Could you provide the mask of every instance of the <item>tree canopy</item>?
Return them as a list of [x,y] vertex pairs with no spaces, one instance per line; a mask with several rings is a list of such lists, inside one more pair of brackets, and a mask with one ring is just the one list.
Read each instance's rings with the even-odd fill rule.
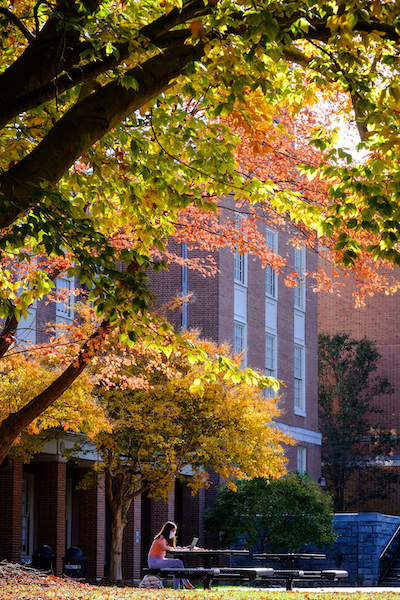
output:
[[[37,419],[33,420],[21,433],[16,439],[12,454],[18,454],[24,462],[29,462],[34,454],[40,451],[45,442],[54,437],[54,429],[84,434],[90,439],[97,432],[107,427],[108,423],[103,410],[91,393],[94,383],[90,374],[86,372],[71,385],[62,396]],[[22,351],[16,352],[4,359],[0,393],[0,420],[4,419],[11,413],[16,413],[44,388],[48,386],[64,368],[55,360],[45,360],[43,356],[26,356]]]
[[[2,154],[0,160],[0,225],[1,231],[0,316],[6,320],[0,339],[0,356],[4,356],[11,344],[19,318],[26,315],[30,305],[52,289],[55,277],[67,269],[86,289],[100,319],[99,327],[82,340],[79,353],[59,376],[15,414],[11,414],[0,424],[0,442],[5,451],[23,428],[49,406],[70,386],[96,352],[110,329],[117,326],[122,338],[134,343],[143,326],[141,320],[152,299],[145,277],[148,269],[162,269],[166,238],[185,229],[182,210],[218,211],[218,199],[234,194],[236,203],[251,202],[288,217],[323,239],[333,236],[332,249],[344,265],[351,265],[368,251],[374,258],[398,263],[399,220],[398,215],[398,12],[395,2],[339,0],[329,4],[307,0],[252,3],[226,0],[123,1],[113,0],[60,0],[53,3],[16,0],[0,7],[0,118]],[[321,153],[319,161],[303,166],[302,173],[326,179],[327,201],[313,201],[292,185],[282,185],[267,174],[243,170],[237,160],[238,131],[224,118],[235,115],[236,124],[264,132],[269,141],[278,140],[280,114],[296,115],[302,107],[328,97],[340,98],[340,111],[347,123],[355,122],[366,157],[362,162],[352,162],[349,154],[336,146],[331,132],[320,126],[310,132],[310,141]]]
[[233,491],[225,486],[220,488],[215,504],[205,515],[204,524],[207,531],[222,531],[221,545],[226,547],[239,542],[258,552],[270,552],[295,551],[308,544],[314,544],[320,547],[332,545],[336,537],[333,531],[333,514],[331,497],[321,490],[320,486],[305,473],[294,472],[275,479],[262,477],[237,483],[237,491]]
[[[208,484],[207,470],[212,469],[224,478],[251,478],[255,476],[276,476],[284,473],[286,461],[282,445],[292,441],[272,421],[278,414],[277,399],[265,399],[257,388],[244,383],[233,383],[226,380],[221,372],[214,380],[206,382],[202,393],[193,391],[193,384],[199,375],[199,366],[190,364],[184,356],[176,353],[164,362],[158,350],[136,352],[137,364],[131,366],[131,374],[142,376],[143,371],[147,370],[149,385],[147,389],[97,389],[97,397],[111,426],[95,433],[90,443],[95,445],[99,458],[88,478],[88,483],[96,483],[99,474],[104,478],[105,492],[112,519],[110,579],[122,579],[122,536],[129,508],[133,499],[146,492],[153,498],[166,500],[177,477],[184,479],[194,493]],[[212,343],[198,341],[208,351],[217,351]]]
[[360,340],[352,339],[346,334],[320,334],[319,339],[319,428],[322,434],[322,471],[327,483],[327,490],[333,496],[335,511],[360,510],[368,499],[389,497],[396,490],[392,485],[398,482],[398,476],[384,466],[385,457],[390,460],[390,456],[398,443],[398,438],[379,421],[379,414],[383,412],[383,408],[378,408],[377,403],[382,406],[392,390],[390,382],[384,377],[375,374],[379,364],[380,355],[373,343],[366,338]]

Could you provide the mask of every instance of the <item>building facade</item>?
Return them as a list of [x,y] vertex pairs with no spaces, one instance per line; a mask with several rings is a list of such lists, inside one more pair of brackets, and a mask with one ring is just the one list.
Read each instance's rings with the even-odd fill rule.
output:
[[[219,344],[228,343],[236,354],[244,353],[242,364],[274,377],[284,383],[279,392],[281,415],[276,422],[296,440],[296,446],[286,448],[289,470],[307,471],[316,480],[320,474],[321,450],[321,437],[318,431],[318,383],[317,379],[318,295],[313,292],[311,280],[302,275],[294,288],[285,285],[285,277],[295,270],[299,273],[316,270],[316,255],[302,248],[296,249],[288,244],[288,233],[265,227],[267,242],[271,249],[286,258],[287,262],[279,277],[270,266],[263,268],[259,259],[254,259],[248,255],[239,255],[224,247],[214,254],[217,270],[215,277],[206,278],[199,272],[175,265],[152,279],[152,288],[157,298],[156,308],[160,308],[175,298],[187,295],[188,301],[168,315],[168,319],[177,327],[199,330],[201,337],[210,339]],[[195,259],[201,258],[202,252],[183,250],[183,255]],[[177,244],[169,249],[177,254],[182,252]]]
[[[228,343],[236,353],[243,355],[242,364],[283,381],[279,403],[281,414],[276,423],[296,440],[295,445],[286,447],[289,471],[306,471],[316,480],[320,474],[321,437],[318,431],[317,382],[317,333],[318,298],[304,272],[316,270],[316,256],[301,247],[295,249],[288,244],[288,234],[263,225],[269,249],[287,258],[287,263],[279,277],[271,267],[263,268],[259,259],[223,248],[214,253],[217,270],[216,276],[205,278],[199,271],[172,264],[168,271],[150,275],[152,289],[157,297],[156,309],[178,297],[187,297],[188,301],[167,316],[176,328],[198,329],[202,337],[211,339],[218,344]],[[0,466],[1,497],[0,502],[0,559],[29,561],[40,546],[47,545],[53,549],[55,574],[62,575],[64,558],[70,546],[79,546],[87,560],[87,579],[100,579],[106,571],[109,559],[110,520],[107,515],[103,489],[81,490],[76,487],[96,456],[87,458],[78,465],[69,464],[63,456],[63,448],[72,442],[62,435],[42,450],[29,465],[23,465],[19,459]],[[211,486],[193,497],[188,487],[178,482],[167,503],[155,502],[144,495],[133,502],[124,534],[123,575],[124,579],[138,579],[152,539],[167,519],[176,520],[179,525],[178,538],[181,545],[189,544],[193,536],[198,537],[200,546],[217,546],[219,537],[203,532],[202,515],[215,499],[219,478],[211,473]],[[60,277],[57,286],[67,294],[71,290],[70,298],[56,304],[34,306],[29,318],[20,325],[17,335],[19,343],[29,339],[34,343],[40,341],[41,324],[52,320],[59,323],[73,318],[73,280]],[[201,258],[204,253],[176,245],[171,249],[184,258]],[[286,287],[284,280],[294,269],[298,272],[296,287]]]
[[[400,432],[400,333],[396,323],[400,309],[400,297],[398,293],[392,295],[376,294],[365,299],[365,307],[355,307],[353,293],[356,287],[347,281],[341,292],[340,297],[329,294],[320,294],[319,303],[319,330],[322,334],[327,333],[331,335],[344,333],[356,340],[360,340],[364,337],[373,342],[381,357],[378,364],[378,370],[374,372],[372,376],[380,376],[388,379],[392,389],[390,393],[375,397],[372,404],[382,411],[373,418],[382,423],[391,435],[398,437]],[[389,498],[379,497],[354,504],[352,510],[358,512],[375,512],[393,515],[400,515],[400,504],[398,500],[400,488],[397,484],[397,492],[392,493]],[[396,472],[400,474],[400,444],[394,450],[392,455],[384,461],[385,469]],[[356,476],[352,487],[357,488],[358,482]],[[371,456],[372,463],[375,457]]]

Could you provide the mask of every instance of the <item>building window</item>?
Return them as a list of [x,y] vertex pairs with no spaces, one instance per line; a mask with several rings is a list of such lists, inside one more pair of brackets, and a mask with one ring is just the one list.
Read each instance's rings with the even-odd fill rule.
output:
[[183,242],[182,247],[182,258],[184,262],[182,268],[182,328],[187,330],[188,326],[188,305],[187,301],[188,291],[188,269],[186,263],[188,257],[188,253],[187,244]]
[[[277,286],[277,276],[274,270],[271,266],[267,265],[265,268],[265,293],[272,298],[276,298]],[[265,236],[265,240],[267,245],[270,250],[276,254],[278,247],[278,237],[275,231],[270,230],[272,229],[267,228]]]
[[235,249],[234,258],[234,281],[243,285],[246,285],[246,258],[246,254],[241,254]]
[[[276,377],[276,371],[275,366],[276,358],[275,360],[276,351],[275,347],[276,343],[275,337],[266,334],[265,343],[265,375],[269,377]],[[276,392],[270,387],[265,389],[265,397],[275,397]]]
[[[246,345],[246,324],[234,323],[234,335],[233,346],[234,354],[241,354],[245,351]],[[241,367],[246,367],[246,354],[244,353],[241,363]]]
[[24,474],[22,481],[22,498],[21,545],[21,556],[25,558],[32,555],[33,548],[32,550],[33,508],[33,474]]
[[[271,266],[267,265],[265,269],[266,273],[266,294],[271,297],[276,298],[277,296],[277,276],[274,270]],[[276,253],[277,249],[277,233],[267,228],[266,233],[266,245],[272,252]]]
[[305,447],[298,446],[297,449],[297,470],[299,473],[303,473],[307,472],[307,448]]
[[294,409],[303,413],[305,412],[305,405],[304,382],[304,348],[299,346],[295,346],[294,349]]
[[272,336],[266,335],[265,354],[265,362],[266,374],[272,377],[276,376],[275,375],[275,341]]
[[235,323],[234,326],[234,353],[237,354],[241,354],[243,351],[245,346],[244,343],[245,326],[237,323]]
[[294,307],[304,310],[305,308],[305,293],[304,274],[306,266],[306,260],[305,249],[294,248],[294,267],[298,275],[297,283],[294,289]]
[[73,292],[74,288],[74,276],[70,277],[66,276],[64,277],[56,277],[56,291],[61,295],[56,304],[56,317],[58,322],[69,321],[74,318],[74,296]]

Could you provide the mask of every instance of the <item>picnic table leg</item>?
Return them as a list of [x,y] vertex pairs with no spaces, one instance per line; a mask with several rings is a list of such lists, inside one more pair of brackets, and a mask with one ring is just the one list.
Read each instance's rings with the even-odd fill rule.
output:
[[288,578],[287,580],[286,578],[286,590],[288,591],[292,591],[293,589],[293,580],[292,578]]

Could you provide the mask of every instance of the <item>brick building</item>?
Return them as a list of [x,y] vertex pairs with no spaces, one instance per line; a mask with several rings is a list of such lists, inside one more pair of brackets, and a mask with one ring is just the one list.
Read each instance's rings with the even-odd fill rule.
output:
[[[321,437],[318,432],[317,395],[317,299],[307,278],[301,276],[295,288],[284,285],[284,276],[295,269],[299,273],[316,269],[316,254],[288,246],[288,234],[265,227],[265,234],[270,248],[287,258],[287,264],[279,278],[270,267],[262,268],[259,260],[221,248],[214,256],[218,271],[214,277],[205,278],[197,271],[174,265],[166,272],[152,276],[151,287],[158,298],[158,307],[179,296],[190,294],[190,300],[168,317],[176,327],[198,328],[202,336],[220,343],[228,342],[236,353],[244,352],[243,364],[275,377],[284,383],[280,393],[281,414],[277,423],[296,439],[296,445],[287,448],[288,470],[307,471],[316,480],[320,474]],[[36,549],[43,544],[51,546],[56,557],[56,574],[62,574],[62,560],[68,547],[79,546],[87,558],[87,578],[102,578],[109,556],[109,521],[102,488],[87,491],[75,490],[76,485],[90,465],[90,457],[77,466],[68,464],[62,454],[62,447],[73,442],[62,436],[50,444],[27,466],[16,460],[0,467],[1,494],[0,499],[0,558],[17,561],[30,558]],[[128,524],[124,533],[123,575],[125,579],[138,578],[154,535],[166,520],[173,519],[179,523],[178,537],[181,544],[189,544],[193,536],[198,536],[200,546],[215,546],[218,542],[215,536],[203,533],[202,516],[215,497],[218,478],[211,473],[212,486],[192,498],[189,488],[177,482],[168,503],[155,502],[144,496],[132,503]],[[73,296],[69,304],[35,306],[29,318],[19,326],[18,340],[40,341],[40,323],[52,320],[61,321],[73,318]],[[189,251],[184,245],[174,249],[184,257],[199,256],[199,252]],[[74,282],[67,278],[59,278],[57,284],[61,289],[72,289]]]
[[[167,318],[177,327],[198,329],[202,337],[211,339],[219,344],[228,343],[237,354],[245,350],[244,365],[273,376],[282,381],[279,424],[298,441],[296,446],[287,448],[288,469],[306,471],[315,479],[320,475],[320,451],[321,437],[318,432],[317,375],[318,297],[312,290],[312,285],[306,277],[294,288],[285,286],[284,277],[294,270],[303,271],[316,269],[316,257],[314,253],[295,249],[288,245],[288,233],[266,228],[267,242],[273,250],[286,258],[287,263],[279,277],[270,267],[263,268],[259,260],[246,255],[235,254],[224,247],[214,254],[218,271],[214,277],[206,278],[196,271],[172,265],[168,271],[153,277],[151,286],[158,299],[157,307],[177,297],[189,295],[189,301]],[[183,256],[198,258],[202,252],[182,250],[175,246],[170,251],[177,253],[183,252]]]
[[[352,294],[355,290],[354,286],[347,280],[340,297],[328,294],[320,294],[319,303],[319,333],[347,333],[352,339],[360,340],[365,337],[374,343],[381,357],[377,370],[373,375],[379,375],[388,379],[392,387],[392,393],[375,397],[373,404],[383,411],[375,417],[381,423],[395,436],[399,436],[400,432],[400,333],[396,324],[400,308],[400,297],[398,293],[391,295],[378,294],[366,298],[364,307],[356,308]],[[391,498],[370,500],[353,506],[353,510],[360,512],[378,512],[393,515],[400,515],[400,506],[397,492]],[[396,448],[389,462],[385,463],[390,471],[394,469],[398,470],[400,466],[400,447]],[[357,486],[356,479],[352,485]]]

